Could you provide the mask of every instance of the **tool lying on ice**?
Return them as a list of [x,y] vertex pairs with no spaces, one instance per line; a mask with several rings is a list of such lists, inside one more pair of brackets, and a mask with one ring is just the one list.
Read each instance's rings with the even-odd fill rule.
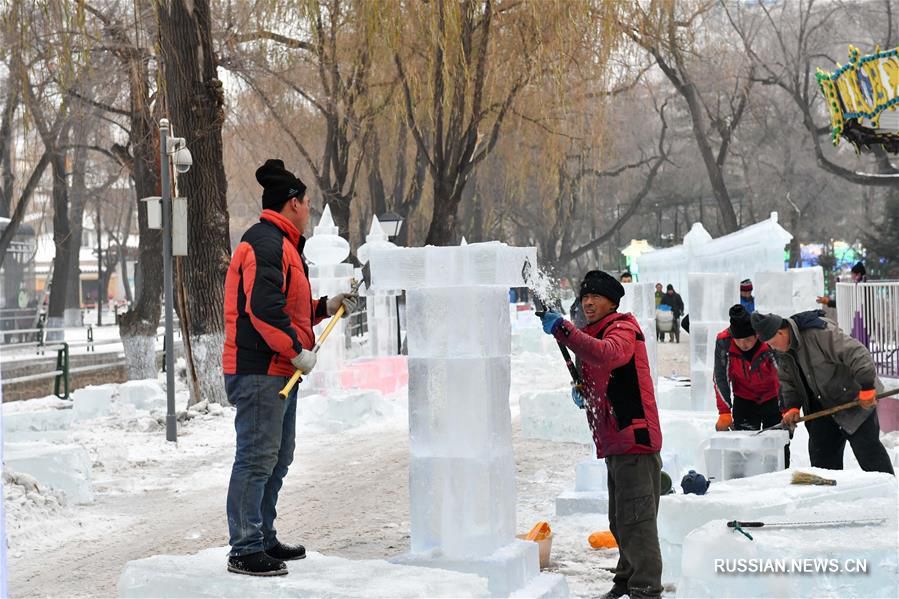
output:
[[822,521],[790,522],[775,522],[767,523],[759,521],[740,521],[736,520],[727,522],[727,527],[734,529],[735,532],[739,532],[751,540],[753,540],[752,536],[743,529],[748,528],[815,528],[838,527],[849,527],[875,525],[879,525],[886,522],[886,518],[871,518],[869,519],[854,519],[844,520]]
[[[572,386],[580,390],[582,383],[581,377],[567,347],[560,341],[556,341],[568,369],[572,380]],[[537,317],[541,317],[549,310],[546,304],[534,293],[534,302],[536,309],[535,313]],[[561,313],[561,302],[556,299],[556,305],[552,309],[557,312]]]
[[[342,303],[341,305],[332,317],[319,337],[311,351],[317,354],[325,340],[327,339],[333,329],[343,316],[345,312],[345,308]],[[280,399],[286,399],[295,385],[302,380],[303,373],[297,369],[279,393]],[[370,284],[370,267],[367,262],[362,270],[363,276],[363,281],[353,281],[351,285],[351,293],[356,294],[364,281],[367,288]]]
[[[859,406],[860,404],[859,400],[855,400],[830,408],[818,411],[799,418],[796,423],[804,422],[831,415],[844,410]],[[896,395],[899,395],[899,389],[893,389],[879,394],[875,397],[878,400]],[[782,422],[757,432],[756,435],[773,430],[780,430],[785,428],[784,422]]]
[[836,486],[837,481],[832,479],[828,479],[814,474],[798,471],[792,473],[791,484],[802,485],[813,485]]

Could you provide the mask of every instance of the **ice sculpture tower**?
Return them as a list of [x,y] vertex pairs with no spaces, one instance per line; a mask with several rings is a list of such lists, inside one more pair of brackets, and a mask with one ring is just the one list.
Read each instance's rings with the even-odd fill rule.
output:
[[[365,289],[368,318],[369,350],[368,355],[376,357],[397,355],[399,351],[398,344],[398,319],[396,299],[401,291],[388,289],[383,290]],[[357,254],[359,260],[363,265],[369,261],[372,250],[396,248],[395,244],[391,243],[382,228],[377,216],[373,216],[370,230],[366,238],[366,243],[359,247]]]
[[729,326],[729,308],[739,302],[739,288],[735,275],[727,273],[689,273],[688,278],[688,285],[690,296],[690,332],[691,406],[694,411],[716,410],[713,374],[715,347],[717,334]]
[[[304,255],[310,263],[310,280],[312,295],[315,298],[326,295],[332,297],[350,289],[353,275],[353,265],[343,262],[349,255],[349,243],[338,234],[338,227],[334,224],[329,206],[326,206],[318,225],[314,227],[313,234],[305,244]],[[316,368],[307,378],[302,388],[322,390],[340,388],[339,371],[346,358],[345,331],[344,318],[331,331],[329,342],[323,344],[319,351]],[[314,328],[316,336],[320,335],[329,321],[325,320]]]
[[404,563],[475,573],[487,577],[492,596],[507,596],[535,584],[557,596],[567,596],[567,585],[562,575],[540,575],[536,543],[516,541],[516,470],[512,447],[509,398],[511,329],[508,307],[508,288],[524,286],[527,269],[537,266],[535,248],[515,248],[496,242],[450,247],[380,249],[370,252],[373,289],[406,289],[409,380],[411,553],[398,559]]

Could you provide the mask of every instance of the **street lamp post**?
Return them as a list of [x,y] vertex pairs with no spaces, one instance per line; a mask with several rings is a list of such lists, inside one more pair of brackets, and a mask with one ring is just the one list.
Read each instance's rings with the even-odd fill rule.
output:
[[[393,212],[387,212],[378,218],[382,228],[389,241],[393,242],[401,230],[404,221],[403,217]],[[398,297],[396,302],[397,322],[397,339],[398,355],[402,355],[402,339],[400,323],[400,303]],[[403,292],[402,297],[405,297],[405,292]]]
[[175,412],[175,383],[174,360],[173,317],[172,243],[171,233],[172,229],[172,206],[168,148],[170,126],[168,119],[161,119],[159,124],[160,138],[160,171],[161,181],[163,228],[164,301],[165,323],[165,359],[167,406],[166,423],[166,441],[177,442],[177,424]]

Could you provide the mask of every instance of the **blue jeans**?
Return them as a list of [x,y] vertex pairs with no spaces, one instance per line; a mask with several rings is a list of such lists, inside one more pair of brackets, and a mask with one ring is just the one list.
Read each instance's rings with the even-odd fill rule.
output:
[[277,543],[274,525],[278,495],[294,454],[296,426],[296,386],[285,401],[277,394],[287,381],[288,377],[261,375],[225,375],[225,385],[229,402],[235,406],[236,451],[227,496],[227,511],[232,557],[268,550]]

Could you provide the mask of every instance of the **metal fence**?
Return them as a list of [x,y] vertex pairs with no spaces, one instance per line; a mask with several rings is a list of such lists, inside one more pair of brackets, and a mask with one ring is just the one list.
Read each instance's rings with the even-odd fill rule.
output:
[[879,375],[890,377],[899,377],[899,281],[872,281],[859,283],[838,283],[836,290],[836,306],[839,326],[868,348],[873,358]]

